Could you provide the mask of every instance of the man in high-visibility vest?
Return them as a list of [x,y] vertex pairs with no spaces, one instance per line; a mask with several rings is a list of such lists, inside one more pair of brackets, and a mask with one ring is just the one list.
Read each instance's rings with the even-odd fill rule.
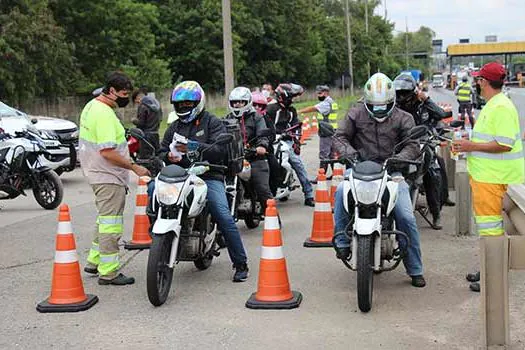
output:
[[459,109],[458,111],[462,120],[464,120],[466,113],[468,116],[471,127],[474,125],[474,119],[472,113],[472,109],[473,105],[472,104],[471,97],[475,94],[472,87],[468,82],[468,78],[466,74],[462,78],[462,82],[455,88],[454,92],[457,98],[459,105]]
[[[475,125],[470,140],[463,139],[454,141],[453,150],[457,152],[467,152],[467,161],[472,193],[472,198],[477,231],[480,236],[502,236],[504,232],[502,213],[503,207],[503,198],[506,192],[508,184],[523,183],[525,179],[525,164],[523,154],[518,113],[511,100],[502,93],[502,88],[505,76],[505,69],[500,63],[492,62],[482,67],[477,77],[481,92],[487,103],[481,112]],[[470,289],[476,292],[480,291],[479,279],[480,273],[467,274],[467,279],[471,282]]]
[[87,103],[80,116],[79,157],[84,174],[87,178],[95,196],[95,203],[98,211],[97,222],[98,228],[95,234],[84,271],[91,274],[99,274],[98,283],[102,285],[125,285],[134,283],[134,278],[126,276],[119,272],[119,247],[118,242],[123,232],[123,214],[126,196],[128,191],[129,169],[139,176],[151,175],[147,169],[132,162],[130,158],[124,128],[114,111],[118,107],[124,108],[129,102],[132,85],[130,79],[122,73],[114,72],[109,75],[104,87],[98,96]]
[[298,111],[300,114],[317,112],[317,118],[319,127],[319,131],[318,131],[320,139],[319,146],[319,150],[320,168],[324,168],[326,172],[329,167],[321,162],[324,160],[329,160],[331,157],[332,139],[335,133],[335,129],[337,128],[337,118],[338,106],[336,102],[329,96],[330,90],[327,85],[318,85],[316,88],[317,95],[320,102],[314,106],[307,107]]

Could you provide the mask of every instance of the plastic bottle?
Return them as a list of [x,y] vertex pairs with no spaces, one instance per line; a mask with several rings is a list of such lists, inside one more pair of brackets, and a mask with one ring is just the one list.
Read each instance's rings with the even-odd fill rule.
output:
[[[462,139],[462,131],[460,130],[455,130],[453,134],[453,141]],[[456,152],[452,150],[453,148],[451,150],[451,159],[455,160],[455,161],[459,160],[459,158],[461,154],[460,152]]]

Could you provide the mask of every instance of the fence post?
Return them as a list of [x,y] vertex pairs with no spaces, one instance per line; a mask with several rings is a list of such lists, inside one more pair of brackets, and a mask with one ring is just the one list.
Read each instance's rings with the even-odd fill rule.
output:
[[466,159],[460,159],[455,162],[455,177],[456,199],[456,234],[461,235],[469,235],[472,231],[472,218],[473,220],[471,205],[471,192],[467,170]]

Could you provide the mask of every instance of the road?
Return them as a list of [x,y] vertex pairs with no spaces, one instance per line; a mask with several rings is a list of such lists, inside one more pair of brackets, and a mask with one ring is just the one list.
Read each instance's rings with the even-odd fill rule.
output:
[[[73,314],[41,314],[35,311],[36,304],[49,296],[54,250],[57,211],[42,211],[32,197],[0,202],[0,311],[0,349],[69,348],[112,349],[267,349],[477,349],[480,345],[480,328],[479,295],[470,292],[464,277],[466,272],[476,267],[479,255],[476,237],[457,237],[454,233],[454,208],[444,208],[444,230],[435,232],[420,218],[423,258],[428,286],[422,289],[413,288],[402,267],[395,271],[376,275],[373,310],[366,315],[358,311],[356,296],[356,275],[337,261],[331,249],[308,249],[301,246],[311,229],[312,208],[304,207],[302,195],[295,192],[292,199],[278,206],[282,219],[284,247],[292,289],[302,292],[304,299],[299,309],[283,311],[262,311],[245,309],[244,305],[250,294],[256,290],[262,229],[247,230],[243,223],[239,224],[249,257],[251,276],[247,283],[235,284],[231,282],[231,265],[225,250],[208,271],[200,272],[189,262],[177,265],[171,294],[166,304],[158,308],[151,306],[147,298],[145,282],[147,252],[123,252],[124,272],[136,278],[136,285],[123,287],[99,286],[96,279],[83,274],[85,292],[98,295],[101,301],[89,311]],[[90,188],[78,170],[63,176],[65,191],[64,202],[70,206],[78,250],[83,265],[89,247],[96,213]],[[524,273],[512,271],[511,276],[511,317],[513,349],[523,349],[525,345],[525,304],[522,297],[525,292]],[[315,138],[302,151],[312,177],[317,163],[317,143]],[[125,239],[129,239],[133,218],[134,187],[129,196],[125,215],[126,229]],[[431,93],[438,102],[452,102],[451,92],[443,90]],[[525,95],[518,92],[521,114],[525,113]]]

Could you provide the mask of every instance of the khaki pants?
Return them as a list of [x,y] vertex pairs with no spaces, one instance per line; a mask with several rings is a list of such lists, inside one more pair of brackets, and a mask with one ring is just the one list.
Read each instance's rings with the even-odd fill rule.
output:
[[97,223],[97,227],[87,261],[91,267],[97,267],[100,278],[105,279],[112,279],[117,276],[117,272],[120,266],[119,259],[119,248],[118,244],[123,232],[123,214],[125,205],[126,187],[114,184],[97,184],[91,186],[95,197],[95,202],[98,212]]

